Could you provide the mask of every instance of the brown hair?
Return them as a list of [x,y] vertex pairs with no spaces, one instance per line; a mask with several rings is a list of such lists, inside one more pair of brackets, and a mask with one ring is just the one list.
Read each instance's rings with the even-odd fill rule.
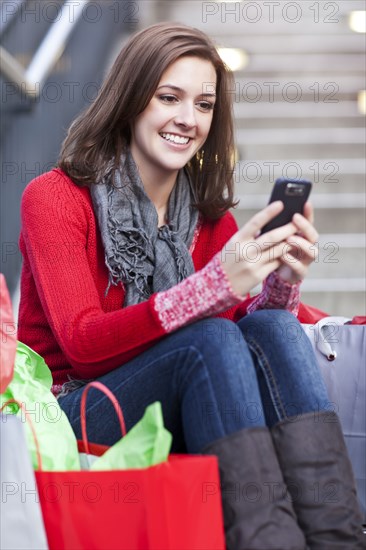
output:
[[130,127],[135,118],[146,108],[153,96],[163,73],[174,61],[183,56],[196,56],[210,61],[215,68],[217,77],[216,100],[210,132],[204,145],[190,161],[187,166],[194,186],[196,198],[196,206],[206,218],[218,219],[230,208],[236,204],[233,200],[233,169],[234,151],[231,94],[227,92],[233,89],[233,76],[221,59],[214,45],[204,33],[198,30],[184,25],[167,22],[153,25],[135,34],[122,49],[103,84],[95,100],[73,123],[63,144],[59,159],[58,166],[79,186],[91,185],[101,180],[108,164],[114,159],[114,169],[118,168],[119,160],[125,146],[129,144],[131,137]]

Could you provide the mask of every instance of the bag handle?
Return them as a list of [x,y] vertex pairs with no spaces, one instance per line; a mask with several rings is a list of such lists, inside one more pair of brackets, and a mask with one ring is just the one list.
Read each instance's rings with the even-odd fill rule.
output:
[[96,381],[88,383],[82,394],[81,403],[81,421],[82,437],[84,448],[86,453],[89,454],[89,443],[87,438],[86,417],[86,401],[89,390],[93,387],[101,391],[109,398],[113,405],[119,421],[121,429],[122,436],[125,436],[127,432],[123,415],[121,408],[116,398],[109,388],[100,382]]
[[314,325],[319,331],[316,339],[315,344],[318,350],[330,361],[334,361],[337,357],[337,352],[331,344],[338,341],[332,339],[333,332],[335,327],[342,326],[351,320],[348,318],[337,316],[329,316],[323,318]]
[[38,470],[42,472],[42,461],[39,444],[35,429],[32,420],[23,403],[13,398],[6,401],[0,408],[1,413],[5,407],[10,404],[16,404],[24,413],[27,421],[32,432],[35,444],[36,450],[36,454],[38,466]]

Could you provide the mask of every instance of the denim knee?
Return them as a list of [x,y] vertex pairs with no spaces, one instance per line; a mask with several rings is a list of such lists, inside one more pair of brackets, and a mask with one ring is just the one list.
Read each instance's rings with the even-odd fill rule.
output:
[[[280,412],[280,405],[293,402],[301,403],[300,409],[303,413],[324,406],[328,401],[327,392],[310,341],[297,318],[285,310],[260,310],[240,320],[238,324],[251,350],[256,357],[256,363],[259,369],[261,380],[264,377],[272,395],[272,399]],[[278,413],[280,419],[282,413]]]
[[297,318],[292,314],[286,310],[269,309],[271,310],[259,310],[241,319],[238,324],[246,339],[260,341],[277,345],[302,345],[309,346],[308,339]]
[[243,335],[237,324],[227,319],[219,318],[209,318],[196,322],[182,330],[187,331],[189,336],[189,340],[192,345],[196,345],[202,351],[207,347],[212,351],[213,348],[217,348],[220,350],[228,346],[229,348],[236,344],[242,344],[243,340]]
[[216,379],[221,379],[222,383],[228,379],[233,380],[244,374],[249,378],[256,375],[250,352],[247,344],[240,329],[237,324],[229,320],[220,318],[211,318],[200,321],[182,329],[177,337],[175,344],[178,348],[189,348],[190,354],[190,360],[186,366],[187,371],[192,371],[191,367],[193,363],[202,362],[212,378]]

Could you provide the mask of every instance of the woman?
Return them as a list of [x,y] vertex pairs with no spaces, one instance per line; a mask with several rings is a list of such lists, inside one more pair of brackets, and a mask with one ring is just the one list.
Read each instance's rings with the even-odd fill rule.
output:
[[[304,216],[296,215],[291,223],[260,236],[260,229],[282,209],[282,203],[274,203],[257,214],[239,231],[229,209],[234,205],[232,177],[233,139],[230,96],[231,76],[206,34],[182,25],[161,23],[135,34],[121,51],[95,102],[74,122],[63,145],[58,168],[33,180],[23,194],[21,248],[24,256],[19,338],[39,352],[53,371],[54,390],[75,431],[80,437],[80,399],[84,382],[97,378],[110,387],[122,404],[128,428],[138,421],[148,403],[161,400],[166,425],[173,435],[173,451],[216,454],[219,458],[227,545],[229,549],[361,548],[361,524],[351,470],[337,416],[326,411],[328,398],[311,347],[296,318],[299,302],[299,286],[313,258],[310,246],[317,240],[310,203],[306,205]],[[105,397],[96,393],[88,403],[89,439],[110,445],[120,438],[119,426]],[[248,292],[263,280],[263,291],[253,299],[245,298]],[[256,260],[248,253],[255,242]],[[300,250],[296,257],[283,250]]]

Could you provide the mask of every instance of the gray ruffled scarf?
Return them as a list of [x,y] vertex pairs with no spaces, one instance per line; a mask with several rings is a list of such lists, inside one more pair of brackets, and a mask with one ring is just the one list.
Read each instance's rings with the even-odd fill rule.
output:
[[169,198],[167,215],[168,224],[158,228],[158,216],[154,205],[145,192],[137,167],[129,151],[121,158],[120,169],[115,174],[114,185],[109,171],[101,183],[91,186],[91,195],[101,234],[105,252],[105,261],[109,271],[109,283],[106,293],[111,284],[116,285],[120,282],[124,285],[126,291],[124,307],[147,300],[153,293],[168,289],[181,281],[194,272],[194,265],[189,251],[198,219],[198,211],[191,206],[193,196],[193,192],[188,173],[183,169],[179,171],[176,183]]

